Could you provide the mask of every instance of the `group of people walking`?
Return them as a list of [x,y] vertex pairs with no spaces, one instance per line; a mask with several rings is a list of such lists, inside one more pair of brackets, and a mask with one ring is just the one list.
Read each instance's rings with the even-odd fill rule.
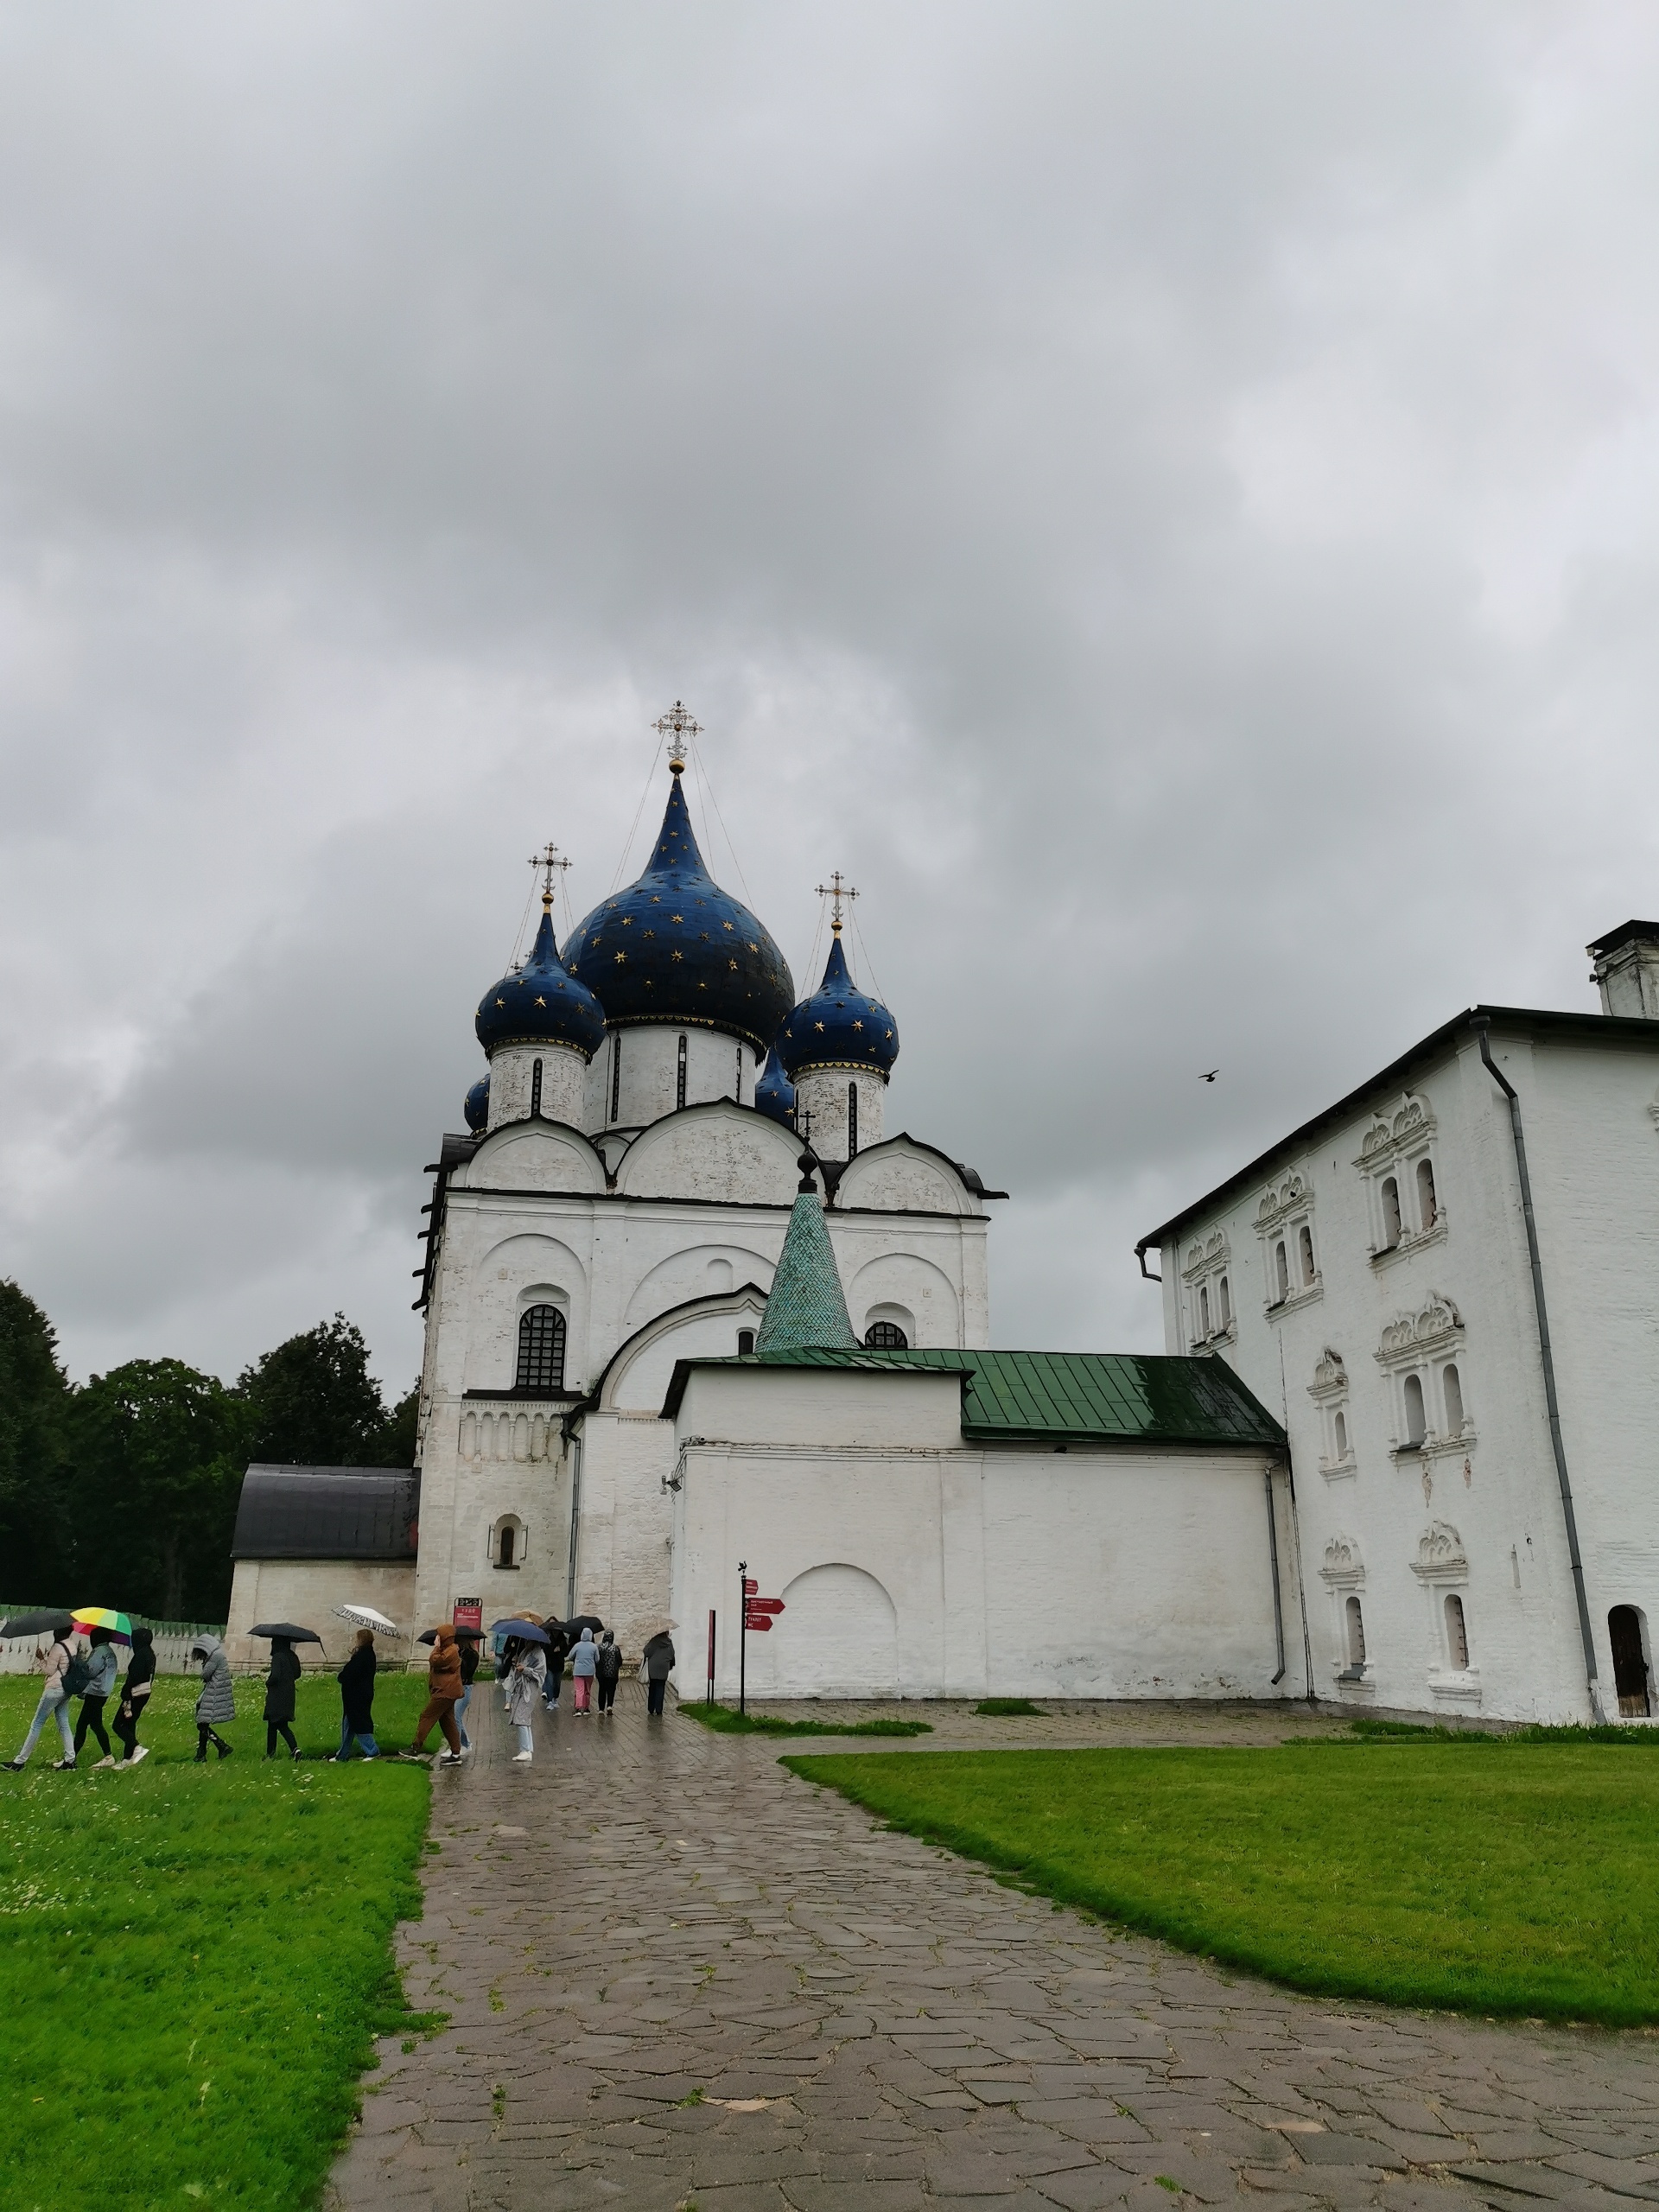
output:
[[[24,1743],[9,1768],[23,1769],[48,1726],[56,1724],[62,1751],[54,1770],[74,1770],[89,1733],[103,1752],[97,1767],[131,1769],[149,1755],[137,1736],[157,1673],[151,1630],[135,1625],[124,1679],[120,1677],[115,1635],[104,1626],[92,1629],[84,1651],[73,1629],[54,1637],[47,1653],[42,1692]],[[566,1663],[569,1664],[575,1716],[612,1716],[624,1658],[612,1631],[527,1617],[508,1626],[495,1667],[515,1734],[514,1764],[532,1760],[534,1713],[558,1710]],[[474,1747],[464,1724],[480,1661],[480,1633],[444,1624],[431,1632],[426,1701],[405,1757],[421,1758],[435,1726],[444,1741],[439,1764],[459,1766]],[[378,1661],[372,1630],[359,1627],[353,1651],[337,1674],[343,1707],[337,1763],[383,1757],[375,1736],[372,1708]],[[211,1745],[221,1761],[233,1753],[219,1726],[235,1719],[235,1693],[227,1655],[218,1638],[203,1635],[191,1645],[190,1657],[201,1666],[201,1688],[195,1704],[196,1763],[206,1763]],[[293,1729],[302,1665],[290,1637],[274,1636],[264,1706],[267,1759],[276,1756],[279,1743],[296,1761],[302,1756]],[[665,1630],[647,1641],[642,1661],[651,1716],[661,1716],[676,1654]],[[123,1752],[118,1760],[111,1749],[105,1713],[119,1679],[122,1682],[112,1723]],[[81,1708],[72,1730],[68,1707],[77,1696]]]

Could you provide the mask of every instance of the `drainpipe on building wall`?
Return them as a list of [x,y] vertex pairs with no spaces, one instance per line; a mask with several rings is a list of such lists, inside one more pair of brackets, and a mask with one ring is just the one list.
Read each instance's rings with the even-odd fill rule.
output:
[[1566,1529],[1592,1718],[1599,1722],[1604,1718],[1597,1662],[1569,1474],[1562,1435],[1541,1261],[1518,1093],[1495,1064],[1490,1047],[1490,1022],[1483,1017],[1471,1022],[1484,1066],[1505,1095],[1508,1103],[1529,1252],[1549,1429]]
[[565,1618],[569,1620],[575,1614],[578,1556],[582,1439],[579,1433],[570,1436],[569,1446],[572,1460],[572,1505]]
[[1269,1462],[1264,1466],[1275,1630],[1277,1670],[1271,1679],[1271,1685],[1276,1687],[1283,1678],[1287,1669],[1281,1588],[1280,1564],[1276,1535],[1276,1516],[1273,1478],[1273,1464]]

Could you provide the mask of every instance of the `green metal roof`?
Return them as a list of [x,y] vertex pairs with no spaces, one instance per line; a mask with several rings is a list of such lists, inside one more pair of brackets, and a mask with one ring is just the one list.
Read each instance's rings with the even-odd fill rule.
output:
[[1165,1442],[1286,1448],[1284,1431],[1234,1373],[1219,1359],[1168,1356],[945,1349],[897,1351],[805,1347],[741,1360],[699,1360],[677,1363],[663,1413],[673,1416],[692,1366],[737,1364],[895,1372],[935,1370],[963,1375],[963,1434],[968,1442]]

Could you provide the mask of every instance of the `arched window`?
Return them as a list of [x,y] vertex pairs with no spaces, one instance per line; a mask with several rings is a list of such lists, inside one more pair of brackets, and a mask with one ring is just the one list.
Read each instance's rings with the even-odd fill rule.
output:
[[1339,1409],[1335,1412],[1333,1421],[1333,1432],[1336,1456],[1338,1460],[1346,1459],[1349,1449],[1347,1427],[1344,1412]]
[[688,1047],[687,1037],[683,1033],[678,1036],[677,1058],[677,1109],[683,1109],[686,1103]]
[[1608,1626],[1620,1717],[1650,1718],[1649,1670],[1643,1632],[1643,1618],[1637,1607],[1623,1605],[1613,1607],[1608,1614]]
[[1199,1341],[1206,1341],[1211,1334],[1211,1309],[1208,1286],[1200,1286],[1198,1300]]
[[1461,1597],[1453,1592],[1446,1595],[1444,1605],[1449,1664],[1455,1670],[1466,1670],[1470,1665],[1464,1609]]
[[1425,1440],[1427,1431],[1425,1403],[1421,1378],[1413,1373],[1405,1377],[1403,1388],[1408,1445],[1413,1447],[1421,1446]]
[[878,1321],[871,1324],[865,1332],[864,1342],[866,1347],[873,1349],[908,1349],[908,1339],[903,1328],[891,1321]]
[[1351,1594],[1345,1600],[1344,1615],[1348,1664],[1354,1669],[1363,1668],[1367,1659],[1361,1603],[1358,1596]]
[[742,1101],[743,1047],[740,1044],[735,1049],[735,1064],[734,1096],[734,1101],[741,1104]]
[[755,1350],[756,1332],[752,1329],[742,1329],[738,1332],[737,1341],[737,1349],[740,1357],[753,1355]]
[[1402,1230],[1402,1217],[1397,1182],[1391,1175],[1383,1180],[1381,1188],[1381,1197],[1383,1222],[1383,1249],[1391,1249],[1400,1243]]
[[1274,1272],[1276,1302],[1281,1302],[1288,1297],[1290,1285],[1289,1270],[1286,1244],[1281,1240],[1275,1247],[1274,1260]]
[[541,1111],[543,1077],[543,1060],[538,1058],[533,1062],[531,1106],[531,1115],[532,1118],[539,1117]]
[[856,1082],[849,1084],[848,1110],[849,1149],[848,1155],[849,1160],[855,1156],[859,1147],[858,1122],[858,1096]]
[[1229,1278],[1224,1274],[1219,1278],[1217,1288],[1221,1325],[1224,1330],[1231,1325],[1232,1313]]
[[519,1319],[516,1384],[518,1389],[551,1392],[563,1392],[566,1341],[566,1324],[564,1315],[552,1305],[539,1305],[528,1308]]
[[1313,1285],[1315,1280],[1315,1268],[1313,1248],[1310,1227],[1303,1223],[1298,1230],[1298,1243],[1302,1282],[1305,1287]]
[[1446,1416],[1446,1435],[1454,1440],[1461,1434],[1465,1418],[1459,1371],[1456,1366],[1449,1364],[1443,1370],[1442,1382]]
[[618,1121],[620,1111],[620,1031],[613,1033],[609,1121],[613,1124]]
[[1416,1177],[1421,1227],[1426,1231],[1433,1228],[1437,1218],[1438,1211],[1433,1172],[1431,1160],[1426,1157],[1417,1162]]
[[499,1532],[496,1566],[501,1568],[512,1568],[515,1564],[516,1529],[512,1521],[502,1523]]

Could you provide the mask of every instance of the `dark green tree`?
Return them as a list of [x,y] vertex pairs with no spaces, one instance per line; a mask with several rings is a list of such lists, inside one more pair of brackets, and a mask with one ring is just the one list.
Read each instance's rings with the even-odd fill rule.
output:
[[386,1415],[373,1464],[391,1467],[409,1468],[414,1465],[419,1402],[419,1379]]
[[66,1602],[66,1537],[68,1497],[64,1480],[70,1388],[57,1356],[55,1333],[42,1310],[12,1280],[0,1281],[0,1560],[3,1560],[3,1603]]
[[369,1352],[360,1331],[340,1314],[285,1341],[240,1375],[235,1390],[251,1411],[250,1458],[280,1464],[348,1466],[392,1464],[380,1457],[387,1442],[388,1416],[378,1383],[369,1373]]
[[232,1574],[231,1548],[249,1423],[248,1410],[221,1382],[174,1359],[132,1361],[75,1392],[70,1426],[76,1509],[72,1563],[77,1584],[71,1603],[108,1605],[164,1618],[222,1620],[226,1617]]

